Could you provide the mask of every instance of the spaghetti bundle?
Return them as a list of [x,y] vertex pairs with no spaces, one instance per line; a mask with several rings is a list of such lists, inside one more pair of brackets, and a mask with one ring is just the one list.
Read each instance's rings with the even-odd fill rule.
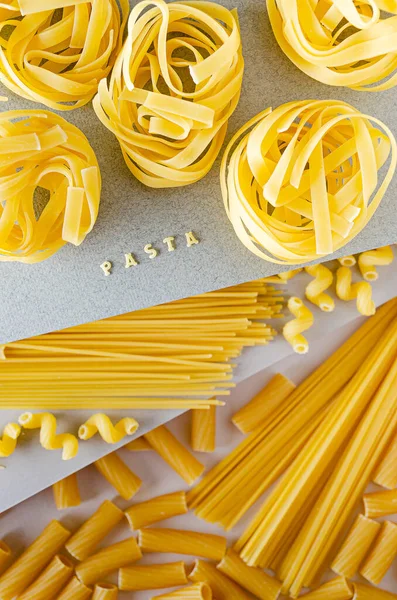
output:
[[212,398],[229,394],[234,362],[244,347],[268,344],[275,332],[261,320],[279,316],[283,305],[281,296],[263,281],[257,281],[116,317],[9,344],[4,347],[4,359],[0,360],[0,407],[61,410],[74,409],[135,408],[207,408],[220,402]]
[[[393,0],[369,0],[365,2],[353,2],[353,0],[332,0],[325,2],[318,0],[309,3],[296,0],[267,0],[268,12],[274,34],[282,50],[295,65],[305,73],[315,79],[328,85],[349,87],[361,91],[380,91],[389,89],[395,86],[397,82],[396,64],[397,40],[397,3]],[[393,14],[386,17],[382,10]]]
[[29,100],[41,103],[55,110],[69,110],[80,107],[88,103],[97,91],[99,81],[108,75],[114,63],[121,46],[124,27],[129,8],[128,0],[121,0],[121,13],[116,0],[88,0],[84,2],[77,0],[18,0],[0,5],[0,81],[13,92]]
[[55,114],[45,111],[22,110],[0,112],[0,261],[17,261],[27,263],[36,263],[48,258],[68,242],[77,246],[82,243],[95,224],[99,208],[101,188],[101,178],[96,156],[84,134],[77,128]]
[[[397,144],[392,132],[376,118],[363,114],[347,103],[332,100],[288,102],[274,110],[265,110],[243,126],[230,142],[222,162],[221,175],[222,193],[227,214],[241,242],[252,252],[264,260],[279,264],[292,265],[324,257],[341,248],[354,238],[369,222],[379,205],[392,179],[397,163]],[[391,154],[389,166],[383,180],[379,175],[380,168],[386,164]]]
[[145,1],[134,6],[129,19],[127,39],[113,69],[109,84],[103,79],[93,103],[98,118],[118,138],[128,169],[145,185],[156,188],[184,186],[198,181],[208,173],[218,155],[225,137],[229,118],[239,102],[244,66],[237,15],[216,3],[173,2],[168,4],[163,0]]

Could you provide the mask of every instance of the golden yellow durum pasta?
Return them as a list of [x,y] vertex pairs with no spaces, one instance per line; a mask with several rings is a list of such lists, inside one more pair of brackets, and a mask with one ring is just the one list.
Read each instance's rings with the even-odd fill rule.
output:
[[97,218],[101,192],[101,178],[96,156],[87,139],[79,129],[56,114],[41,110],[15,110],[0,113],[0,261],[17,261],[27,263],[37,263],[51,256],[68,242],[78,247],[93,228]]
[[335,307],[335,303],[332,297],[324,293],[328,288],[332,286],[334,277],[332,271],[324,265],[319,264],[319,265],[310,266],[305,268],[306,272],[314,278],[306,287],[305,294],[306,298],[312,303],[319,307],[323,312],[332,312]]
[[343,257],[342,257],[338,259],[338,263],[339,262],[341,266],[349,267],[353,267],[357,262],[355,256],[351,255]]
[[71,580],[62,591],[56,598],[55,600],[86,600],[91,599],[93,591],[92,588],[86,587],[83,583],[79,581],[77,577],[73,577]]
[[121,568],[119,572],[119,589],[123,591],[133,591],[158,589],[181,586],[188,583],[185,564],[182,561],[173,563],[144,565],[137,565]]
[[82,561],[76,568],[76,576],[87,586],[99,582],[109,574],[123,567],[138,561],[143,556],[135,539],[132,537],[107,547],[103,548],[97,553]]
[[58,554],[38,577],[25,591],[25,592],[18,596],[18,600],[48,600],[53,598],[61,591],[72,576],[74,571],[73,563],[67,558]]
[[197,584],[187,587],[179,589],[173,592],[152,597],[152,600],[213,600],[212,592],[211,588],[205,583],[197,583]]
[[96,468],[117,491],[121,497],[127,500],[131,499],[139,490],[142,484],[141,479],[134,473],[132,471],[115,452],[114,452],[100,459],[94,463]]
[[[282,50],[296,66],[309,76],[323,83],[334,86],[346,86],[362,91],[379,91],[388,89],[396,85],[397,79],[395,55],[397,51],[397,5],[394,0],[371,0],[357,3],[352,0],[339,0],[303,2],[299,0],[267,0],[267,7],[274,34]],[[382,10],[393,14],[388,16]]]
[[78,483],[76,474],[73,474],[53,484],[53,493],[56,506],[58,510],[63,510],[72,507],[79,506],[81,503],[81,499],[79,491]]
[[210,453],[214,452],[216,447],[216,406],[212,406],[207,410],[191,410],[191,446],[194,451]]
[[360,570],[360,574],[366,579],[377,586],[383,579],[397,556],[397,524],[386,520],[382,525],[380,532],[369,554]]
[[391,490],[364,494],[364,499],[365,513],[368,518],[377,518],[390,515],[397,514],[397,489]]
[[300,298],[295,297],[291,297],[288,302],[288,306],[289,310],[296,318],[286,323],[283,329],[283,335],[293,348],[296,353],[301,354],[306,354],[310,348],[307,340],[301,333],[311,328],[314,322],[314,318],[312,313],[304,304]]
[[353,597],[353,585],[348,582],[342,577],[338,577],[322,585],[316,589],[302,596],[303,600],[351,600]]
[[163,0],[144,0],[134,7],[129,18],[127,39],[117,60],[108,84],[105,79],[100,82],[98,93],[92,104],[99,119],[118,139],[128,168],[145,185],[157,188],[184,186],[198,181],[208,173],[218,155],[225,138],[228,122],[239,101],[244,67],[237,13],[215,3],[167,2]]
[[389,489],[393,489],[397,488],[397,435],[395,435],[388,448],[381,462],[377,468],[374,475],[373,480],[376,484]]
[[298,269],[288,271],[280,273],[279,273],[277,277],[284,283],[285,283],[292,279],[297,275],[303,270],[302,268],[298,268]]
[[141,437],[134,440],[125,446],[123,447],[126,449],[132,452],[142,452],[151,451],[153,450],[150,445],[148,441],[143,437]]
[[227,541],[224,537],[216,535],[184,530],[147,528],[139,530],[139,546],[144,553],[168,553],[190,555],[216,561],[221,561],[226,552]]
[[12,555],[12,551],[10,547],[4,541],[0,539],[0,576],[2,573],[8,565],[11,559]]
[[132,530],[138,530],[142,528],[175,516],[186,514],[188,510],[186,499],[186,495],[184,491],[180,491],[153,498],[144,502],[133,505],[124,512]]
[[391,246],[386,246],[384,247],[361,253],[358,258],[358,262],[359,268],[364,279],[368,281],[375,281],[378,279],[379,275],[375,266],[386,266],[391,264],[394,259],[394,254]]
[[339,575],[348,579],[352,579],[357,573],[373,544],[381,528],[381,524],[366,517],[360,514],[357,518],[354,524],[340,549],[331,566],[332,570]]
[[64,434],[56,434],[57,425],[57,421],[54,415],[50,413],[42,413],[34,414],[26,411],[19,418],[19,423],[26,429],[40,429],[40,442],[43,448],[50,450],[63,449],[62,460],[69,460],[75,457],[78,452],[78,439],[73,435],[68,433]]
[[336,279],[336,290],[337,296],[342,300],[349,301],[356,299],[357,309],[362,315],[367,316],[373,315],[376,310],[376,306],[372,298],[372,287],[370,283],[366,281],[361,281],[356,283],[352,283],[352,271],[347,267],[341,267],[337,270]]
[[113,425],[109,417],[103,413],[99,413],[91,416],[79,429],[79,435],[80,439],[85,440],[91,439],[97,432],[107,444],[115,444],[122,440],[125,436],[134,434],[138,430],[139,425],[135,419],[131,418],[123,418],[115,425]]
[[189,575],[190,580],[196,583],[207,583],[210,587],[216,600],[251,600],[251,596],[244,591],[241,587],[222,573],[211,563],[201,560],[197,560],[195,563],[194,568]]
[[97,584],[94,589],[94,594],[93,592],[92,600],[118,600],[118,589],[115,585],[108,583],[103,583],[101,584]]
[[2,458],[10,456],[15,450],[17,445],[17,441],[21,433],[21,428],[19,424],[13,423],[9,423],[4,428],[2,437],[0,440],[0,457]]
[[[392,132],[376,118],[361,113],[354,107],[343,102],[331,100],[289,102],[274,110],[268,109],[252,119],[233,137],[224,155],[221,170],[222,193],[227,214],[240,240],[251,252],[272,263],[292,265],[324,257],[341,248],[355,237],[369,222],[379,205],[391,181],[396,168],[397,146]],[[378,172],[390,156],[389,166],[384,178]]]
[[15,93],[27,99],[44,104],[55,110],[69,110],[80,107],[89,102],[97,91],[99,81],[108,75],[121,48],[123,32],[129,8],[128,0],[120,0],[121,12],[115,0],[84,0],[21,0],[10,2],[1,5],[0,20],[0,81]]
[[397,595],[368,585],[356,582],[353,584],[354,588],[354,595],[353,600],[397,600]]
[[71,534],[62,524],[57,521],[51,521],[49,524],[37,538],[5,572],[0,578],[0,598],[3,600],[13,600],[25,591],[32,582],[36,579],[62,547]]

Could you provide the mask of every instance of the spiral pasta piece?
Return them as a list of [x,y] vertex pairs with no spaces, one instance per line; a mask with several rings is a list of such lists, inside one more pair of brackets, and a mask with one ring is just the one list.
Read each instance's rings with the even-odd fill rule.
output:
[[357,282],[352,284],[352,275],[351,270],[347,267],[341,267],[337,270],[336,277],[336,291],[337,295],[341,300],[348,301],[356,299],[357,305],[357,309],[359,313],[365,316],[370,316],[376,313],[376,306],[372,298],[372,288],[370,283],[366,281]]
[[[378,207],[391,181],[397,165],[397,144],[392,132],[378,120],[362,113],[347,103],[333,100],[288,102],[274,110],[268,109],[252,119],[233,137],[225,153],[221,168],[221,183],[225,209],[239,239],[254,254],[272,263],[293,265],[323,258],[343,247],[367,225]],[[379,174],[380,170],[391,158],[383,180]]]
[[[323,83],[334,86],[345,86],[361,91],[380,91],[392,88],[397,84],[397,0],[367,0],[363,3],[352,0],[332,0],[325,2],[321,0],[304,1],[300,0],[267,0],[268,12],[274,34],[281,49],[298,68],[311,77]],[[387,17],[381,10],[393,14]]]
[[113,69],[109,84],[104,79],[100,83],[98,93],[92,104],[99,119],[118,139],[127,166],[139,181],[152,188],[178,187],[195,183],[207,174],[218,155],[225,138],[228,122],[239,101],[244,67],[237,13],[212,2],[175,2],[167,3],[163,0],[144,0],[134,7],[129,18],[127,39]]
[[19,437],[21,432],[21,428],[18,424],[14,423],[10,423],[5,426],[3,431],[3,435],[0,441],[0,457],[2,458],[9,457],[15,450],[17,445],[17,441]]
[[19,416],[19,423],[26,429],[40,429],[40,442],[43,448],[47,450],[63,449],[62,460],[69,460],[75,457],[78,452],[78,439],[73,435],[68,433],[62,434],[56,434],[57,425],[57,421],[54,415],[50,413],[41,413],[35,414],[27,412]]
[[386,266],[391,264],[394,259],[394,254],[391,246],[386,246],[381,248],[376,249],[361,253],[358,259],[358,263],[361,274],[366,281],[376,281],[379,276],[375,266]]
[[332,312],[335,307],[335,303],[332,297],[324,293],[332,284],[334,279],[332,271],[326,266],[319,264],[320,265],[310,266],[305,268],[306,272],[315,279],[307,285],[305,293],[307,299],[312,303],[319,307],[323,312]]
[[102,413],[98,413],[91,416],[84,424],[80,426],[78,433],[81,440],[88,440],[98,433],[107,444],[114,444],[119,442],[127,435],[129,436],[134,434],[138,430],[139,425],[135,419],[131,418],[123,418],[114,426],[108,416]]
[[288,308],[295,317],[296,318],[286,323],[283,329],[284,338],[290,343],[296,353],[301,354],[305,354],[308,352],[309,348],[308,342],[302,333],[312,327],[314,320],[313,315],[300,299],[296,297],[291,297],[288,302]]
[[17,261],[27,263],[36,263],[48,258],[68,242],[79,246],[95,224],[100,203],[101,181],[99,168],[95,154],[83,133],[61,117],[48,111],[15,110],[0,113],[0,261]]
[[9,0],[0,6],[0,81],[13,92],[29,100],[41,103],[55,110],[71,110],[87,104],[97,92],[99,81],[108,75],[121,48],[124,28],[129,9],[128,0],[120,0],[121,12],[116,0],[48,0]]

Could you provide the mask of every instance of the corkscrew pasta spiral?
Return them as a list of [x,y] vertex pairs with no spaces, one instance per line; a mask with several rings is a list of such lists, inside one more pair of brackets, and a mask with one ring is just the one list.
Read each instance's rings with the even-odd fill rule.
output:
[[295,297],[291,297],[288,302],[288,310],[294,315],[295,319],[287,322],[283,329],[284,338],[290,343],[296,353],[301,354],[305,354],[309,351],[309,346],[306,338],[301,334],[313,326],[314,320],[313,314],[311,312],[304,304],[301,299]]
[[107,444],[114,444],[122,440],[127,435],[129,436],[134,434],[138,430],[139,425],[135,419],[131,418],[123,418],[115,425],[113,425],[110,419],[106,414],[98,413],[91,416],[84,424],[80,426],[78,434],[81,440],[88,440],[98,433]]
[[[325,257],[341,248],[356,236],[369,222],[379,205],[392,179],[397,163],[397,144],[392,132],[378,120],[362,113],[344,102],[312,100],[286,103],[275,110],[268,109],[249,121],[232,139],[224,155],[221,170],[222,193],[227,214],[241,242],[252,252],[261,258],[274,263],[293,265]],[[391,158],[383,180],[378,172]]]
[[20,425],[27,429],[40,429],[40,442],[43,448],[47,450],[63,449],[62,460],[69,460],[75,457],[78,452],[78,439],[73,435],[68,433],[62,434],[56,434],[57,425],[57,421],[54,415],[50,413],[41,413],[35,414],[27,412],[20,416],[19,421]]
[[305,292],[306,298],[312,303],[319,307],[323,312],[332,312],[335,307],[335,302],[329,295],[324,293],[328,288],[332,286],[334,277],[332,271],[324,265],[318,265],[306,267],[306,272],[314,278],[307,286]]
[[167,4],[164,0],[145,0],[134,6],[129,19],[127,40],[112,72],[109,84],[103,79],[93,103],[98,118],[118,138],[128,169],[145,185],[156,188],[184,186],[198,181],[208,173],[218,155],[225,137],[228,121],[239,101],[244,67],[239,29],[236,12],[211,2],[172,2]]
[[0,6],[0,81],[13,92],[29,100],[41,103],[55,110],[69,110],[80,107],[89,102],[97,91],[99,81],[109,74],[122,44],[123,31],[129,8],[128,0],[120,0],[121,13],[116,0],[99,0],[83,2],[76,0],[23,0],[9,1]]
[[347,267],[341,267],[337,270],[336,279],[336,293],[339,298],[345,301],[350,301],[356,299],[357,305],[357,309],[363,316],[372,316],[376,311],[376,306],[372,298],[372,288],[370,283],[366,281],[352,283],[352,271]]
[[3,431],[3,435],[0,441],[0,457],[2,458],[9,457],[15,450],[17,445],[17,441],[21,433],[21,428],[18,424],[14,423],[10,423],[5,426]]
[[[303,2],[299,0],[267,0],[268,12],[274,34],[281,49],[296,66],[312,78],[329,85],[350,87],[360,91],[380,91],[392,88],[397,84],[397,64],[395,59],[397,50],[397,2],[393,0],[367,0],[363,3],[352,0],[339,0]],[[385,12],[393,14],[387,16]]]
[[358,263],[361,274],[366,281],[376,281],[379,276],[375,266],[386,266],[391,264],[394,259],[394,254],[391,246],[386,246],[381,248],[376,249],[361,253],[358,259]]

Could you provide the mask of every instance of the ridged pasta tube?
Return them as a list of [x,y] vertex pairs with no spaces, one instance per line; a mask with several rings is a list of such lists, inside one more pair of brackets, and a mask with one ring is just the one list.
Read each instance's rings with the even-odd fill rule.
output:
[[351,600],[353,597],[353,587],[347,580],[342,577],[338,577],[322,585],[316,589],[301,597],[305,600]]
[[173,592],[152,597],[152,600],[213,600],[212,592],[211,588],[205,583],[198,583],[188,587],[182,588]]
[[281,583],[260,569],[247,566],[237,553],[230,549],[228,549],[227,553],[217,567],[221,572],[239,585],[244,589],[250,592],[257,598],[261,600],[277,600],[281,591]]
[[114,444],[119,442],[127,435],[129,436],[134,434],[138,430],[139,425],[135,419],[131,418],[123,418],[114,426],[108,416],[102,413],[98,413],[91,416],[84,424],[80,426],[78,434],[80,439],[85,440],[91,439],[97,432],[107,444]]
[[142,553],[135,539],[132,537],[104,548],[95,554],[87,558],[76,567],[76,576],[87,586],[98,582],[109,574],[117,570],[122,567],[126,566],[135,562],[142,558]]
[[75,473],[53,484],[53,492],[55,504],[58,510],[62,510],[80,505],[81,501],[77,479],[77,475]]
[[10,423],[5,426],[3,431],[3,435],[0,441],[0,457],[2,458],[9,457],[15,450],[17,445],[17,441],[21,433],[21,428],[19,424],[14,423]]
[[211,453],[215,451],[216,447],[216,406],[212,406],[207,410],[191,410],[191,446],[194,451],[199,452]]
[[348,267],[352,267],[356,265],[357,261],[355,257],[356,256],[350,255],[343,257],[337,259],[340,265],[343,266]]
[[352,579],[356,574],[371,548],[381,528],[381,524],[368,518],[368,517],[360,514],[357,518],[352,528],[348,534],[331,566],[332,570],[339,575],[348,579]]
[[252,596],[247,593],[237,584],[222,573],[211,563],[201,560],[196,560],[194,567],[189,576],[189,579],[195,583],[207,583],[211,588],[216,600],[251,600]]
[[138,530],[166,519],[187,513],[188,509],[186,499],[186,494],[183,490],[153,498],[144,502],[135,504],[126,510],[125,514],[130,526],[132,530]]
[[314,318],[312,313],[298,297],[291,297],[288,302],[288,309],[296,318],[286,323],[283,329],[284,338],[290,343],[296,353],[301,354],[306,354],[310,348],[306,338],[301,333],[311,328],[314,322]]
[[115,585],[108,583],[102,583],[96,585],[94,589],[94,594],[93,592],[92,600],[118,600],[118,589]]
[[397,524],[386,520],[383,524],[380,532],[370,553],[366,559],[360,570],[360,574],[369,581],[376,585],[380,584],[397,556]]
[[286,271],[278,274],[278,278],[283,282],[285,283],[289,281],[299,274],[303,270],[302,268],[298,268],[298,269]]
[[342,300],[349,301],[356,299],[357,307],[359,313],[365,316],[370,316],[376,313],[376,306],[372,299],[372,288],[370,283],[366,281],[352,283],[352,271],[347,267],[341,267],[337,270],[336,279],[336,290],[337,296]]
[[119,589],[123,591],[134,591],[155,589],[159,589],[184,585],[188,582],[186,572],[186,565],[182,562],[171,563],[152,565],[137,565],[121,568],[119,571]]
[[72,576],[74,571],[73,563],[65,557],[60,555],[57,555],[39,576],[28,588],[24,593],[18,596],[18,600],[50,600],[55,597],[55,595],[59,593]]
[[327,267],[321,264],[317,265],[311,266],[305,268],[305,271],[315,279],[306,286],[305,294],[307,299],[312,303],[319,307],[323,312],[332,312],[335,307],[335,303],[332,297],[324,293],[332,285],[334,277],[332,271]]
[[2,574],[4,570],[8,565],[11,559],[12,555],[12,551],[10,547],[4,541],[0,539],[0,575]]
[[376,281],[379,277],[376,267],[379,266],[386,266],[391,264],[394,259],[394,254],[391,246],[386,246],[384,247],[361,253],[358,258],[358,263],[361,274],[366,281]]
[[364,499],[365,513],[368,518],[377,518],[395,514],[397,514],[397,489],[393,490],[390,490],[365,494]]
[[139,490],[142,484],[142,480],[133,472],[115,452],[114,452],[100,459],[94,463],[96,468],[107,481],[116,489],[120,496],[126,500],[130,500]]
[[93,591],[92,588],[85,586],[77,577],[73,577],[71,580],[56,598],[56,600],[87,600],[91,599]]
[[147,528],[139,531],[139,545],[144,553],[168,553],[188,555],[205,558],[216,561],[221,561],[226,552],[227,543],[226,538],[217,535],[185,530]]
[[377,468],[373,478],[373,480],[376,484],[389,489],[393,489],[397,488],[397,434],[396,434],[390,444],[381,462]]
[[354,582],[354,595],[353,600],[397,600],[397,595],[371,586],[356,582]]
[[75,457],[78,452],[78,439],[73,435],[68,433],[64,434],[56,434],[57,425],[57,421],[54,415],[50,413],[41,413],[35,414],[27,412],[19,416],[19,423],[26,429],[40,429],[40,442],[43,448],[47,450],[63,449],[62,460],[69,460]]

